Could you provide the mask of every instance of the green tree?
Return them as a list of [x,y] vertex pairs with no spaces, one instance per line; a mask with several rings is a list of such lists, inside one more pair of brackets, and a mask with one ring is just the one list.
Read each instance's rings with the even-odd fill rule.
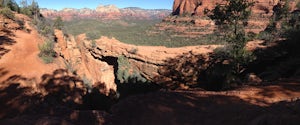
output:
[[64,25],[63,22],[62,18],[59,16],[55,18],[57,19],[54,20],[54,25],[53,23],[54,28],[61,30],[62,30]]
[[0,7],[5,8],[6,7],[13,11],[19,12],[20,9],[18,5],[15,1],[16,0],[0,0]]
[[[15,15],[14,14],[9,8],[5,7],[6,8],[0,9],[0,14],[10,19],[15,20]],[[6,19],[2,19],[4,20]],[[4,22],[6,21],[2,21]]]
[[[218,52],[219,56],[215,56],[221,60],[225,60],[229,61],[229,65],[224,67],[227,67],[228,75],[223,75],[225,81],[229,81],[230,82],[229,78],[233,80],[238,79],[231,76],[238,76],[243,73],[247,64],[253,59],[253,55],[245,49],[246,41],[247,43],[247,38],[245,30],[245,26],[247,26],[249,17],[251,14],[251,8],[255,3],[248,0],[226,0],[221,4],[217,4],[214,10],[208,11],[208,15],[211,19],[215,21],[215,23],[218,27],[219,31],[224,35],[226,42],[230,44],[223,50]],[[217,66],[216,68],[221,68],[225,66]],[[212,68],[212,72],[216,71]],[[219,65],[224,65],[223,63]],[[228,66],[230,67],[228,70]]]
[[247,0],[224,0],[227,2],[224,4],[217,4],[215,8],[211,11],[213,13],[208,16],[213,20],[215,21],[216,25],[218,25],[220,29],[222,29],[226,30],[227,34],[232,34],[236,36],[241,33],[244,33],[244,25],[245,27],[248,23],[248,19],[251,14],[251,8],[254,4],[254,2],[250,2]]
[[273,16],[274,21],[278,21],[284,18],[287,18],[289,13],[289,7],[290,9],[289,4],[290,1],[288,0],[281,0],[283,1],[279,1],[273,8],[273,13],[274,11]]
[[39,7],[37,2],[35,2],[35,0],[32,1],[31,4],[30,3],[29,5],[27,0],[23,0],[19,3],[21,4],[21,8],[20,11],[21,13],[26,15],[32,18],[39,18],[41,16]]

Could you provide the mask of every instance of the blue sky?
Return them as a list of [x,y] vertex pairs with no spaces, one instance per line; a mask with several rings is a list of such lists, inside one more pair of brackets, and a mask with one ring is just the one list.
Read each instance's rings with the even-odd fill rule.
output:
[[[34,0],[39,3],[40,8],[48,8],[55,9],[59,10],[63,8],[85,8],[85,7],[94,9],[95,8],[99,5],[101,4],[104,5],[113,4],[120,8],[129,7],[139,7],[147,9],[171,9],[173,4],[173,0]],[[22,0],[14,0],[18,3]],[[30,1],[32,0],[28,0],[26,1]]]

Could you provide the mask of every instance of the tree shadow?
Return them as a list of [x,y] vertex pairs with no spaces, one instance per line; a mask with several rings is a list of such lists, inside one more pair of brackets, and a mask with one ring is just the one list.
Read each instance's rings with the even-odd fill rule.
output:
[[[297,9],[290,13],[289,17],[286,19],[286,24],[282,23],[285,21],[281,22],[282,27],[278,29],[274,28],[271,32],[275,32],[276,35],[273,35],[273,37],[277,37],[276,41],[265,41],[265,43],[269,47],[265,48],[256,49],[254,52],[257,57],[257,60],[251,64],[249,70],[252,72],[254,72],[267,81],[272,81],[277,80],[281,78],[289,78],[293,77],[300,78],[300,49],[299,51],[300,44],[299,40],[300,38],[299,33],[300,35],[299,24],[299,17],[300,13]],[[269,32],[270,29],[264,29],[266,30],[261,32]],[[284,26],[287,27],[289,28],[284,28]]]
[[[108,113],[104,112],[109,110],[111,105],[115,104],[115,99],[100,93],[99,89],[95,89],[91,92],[88,91],[79,77],[73,75],[69,75],[67,71],[63,69],[59,69],[50,74],[45,74],[41,77],[42,81],[39,83],[34,83],[34,80],[18,75],[13,75],[3,82],[0,88],[0,124],[40,124],[38,123],[61,124],[67,123],[74,124],[99,124],[104,122],[103,116]],[[19,119],[24,122],[17,121],[14,119]]]
[[6,68],[0,68],[0,79],[3,75],[4,76],[10,72],[4,69]]
[[192,92],[174,92],[168,91],[164,92],[160,91],[158,92],[151,93],[144,95],[132,96],[124,100],[122,100],[117,104],[113,106],[112,115],[107,117],[107,124],[121,125],[137,125],[141,124],[146,125],[161,125],[170,124],[179,125],[183,124],[188,125],[200,124],[207,125],[217,125],[219,124],[228,125],[234,124],[277,125],[291,124],[296,125],[300,122],[300,117],[299,107],[300,101],[294,102],[283,102],[279,104],[275,104],[268,107],[263,107],[251,104],[235,96],[217,95],[203,95]]
[[0,36],[0,60],[1,58],[1,57],[10,51],[11,50],[4,47],[6,46],[10,46],[16,43],[16,41],[9,37],[14,37],[15,35],[9,30],[3,29],[0,31],[4,33],[5,34]]
[[[159,68],[159,74],[161,75],[155,78],[155,82],[167,89],[185,89],[187,90],[200,88],[200,90],[217,91],[225,91],[238,89],[247,86],[252,86],[257,87],[262,90],[256,93],[256,94],[269,99],[276,98],[277,94],[280,94],[285,97],[289,97],[289,95],[296,97],[300,90],[300,77],[295,77],[296,70],[299,73],[300,66],[299,49],[296,48],[299,46],[299,42],[295,42],[296,40],[292,41],[285,41],[278,44],[280,46],[274,46],[261,51],[264,57],[264,54],[272,53],[275,51],[279,52],[288,53],[282,58],[268,57],[274,60],[269,60],[258,55],[258,59],[246,66],[246,70],[241,74],[237,76],[241,81],[236,83],[232,83],[225,81],[232,78],[231,74],[232,70],[230,67],[230,59],[226,58],[226,55],[210,53],[206,55],[195,55],[191,53],[187,53],[178,56],[174,58],[169,59],[165,61],[164,65]],[[275,69],[281,73],[278,78],[271,81],[259,75],[263,80],[263,82],[259,84],[254,84],[248,83],[247,78],[247,74],[254,73],[258,73],[259,74],[266,71],[266,66],[273,70]],[[261,59],[265,59],[269,62],[267,64]],[[279,67],[276,62],[279,62],[281,66]],[[261,101],[260,99],[255,101]],[[267,103],[266,101],[261,103]],[[256,51],[253,53],[257,54]]]
[[4,34],[4,36],[15,37],[14,31],[13,33],[11,30],[5,29],[1,29],[1,32],[5,33]]
[[208,58],[203,55],[194,55],[190,53],[186,53],[173,58],[171,58],[165,61],[164,65],[160,67],[158,71],[159,71],[160,76],[158,76],[155,80],[158,84],[162,84],[162,86],[168,89],[176,89],[182,85],[186,85],[191,87],[195,87],[199,85],[199,76],[203,75],[202,73],[204,69],[206,69],[208,64],[207,59]]
[[152,92],[159,91],[157,90],[162,89],[160,88],[162,87],[157,84],[153,83],[149,81],[142,81],[137,78],[133,77],[129,77],[127,81],[123,83],[118,83],[117,85],[118,95],[120,100],[125,98],[129,96],[141,94],[146,94]]
[[167,89],[180,89],[197,88],[201,88],[207,90],[218,91],[231,89],[236,88],[236,84],[228,83],[232,76],[232,71],[231,58],[225,54],[221,53],[209,53],[204,55],[202,54],[185,53],[183,54],[166,60],[163,66],[158,69],[160,76],[155,78],[155,82],[160,84]]

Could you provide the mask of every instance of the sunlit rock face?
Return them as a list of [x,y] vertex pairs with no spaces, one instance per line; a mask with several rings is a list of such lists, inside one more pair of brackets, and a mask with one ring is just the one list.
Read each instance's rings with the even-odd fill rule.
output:
[[144,9],[136,7],[118,8],[117,6],[113,5],[99,5],[98,7],[94,9],[86,8],[79,9],[69,8],[65,8],[61,10],[43,9],[41,9],[41,13],[46,17],[52,19],[53,19],[59,16],[63,18],[62,19],[67,21],[75,19],[90,19],[107,20],[128,19],[142,20],[146,20],[161,19],[167,16],[172,12],[171,10],[163,9]]
[[[209,9],[210,10],[214,8],[217,3],[224,3],[227,1],[223,0],[174,0],[172,15],[191,15],[204,16],[204,11],[205,9]],[[272,12],[272,10],[273,6],[277,4],[281,0],[248,0],[255,2],[255,6],[252,9],[253,12],[258,13],[263,12],[268,13]],[[294,11],[295,5],[297,2],[297,0],[291,0],[290,3],[290,9]]]

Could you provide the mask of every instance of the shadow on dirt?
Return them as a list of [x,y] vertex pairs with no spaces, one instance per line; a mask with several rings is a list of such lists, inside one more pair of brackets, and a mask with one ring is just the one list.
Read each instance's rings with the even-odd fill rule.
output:
[[162,125],[171,124],[178,125],[182,124],[191,125],[198,124],[209,125],[213,124],[214,125],[222,124],[227,125],[235,124],[264,125],[282,125],[286,124],[297,125],[300,121],[299,117],[300,115],[299,109],[300,101],[294,102],[283,102],[267,107],[263,107],[251,104],[233,96],[219,95],[203,95],[192,92],[184,92],[160,92],[150,93],[146,95],[141,95],[130,97],[125,100],[120,101],[120,102],[112,107],[112,115],[107,118],[107,123],[117,125]]
[[131,77],[124,83],[119,83],[117,84],[117,88],[119,95],[119,99],[121,100],[127,98],[129,96],[141,94],[145,94],[157,91],[162,87],[157,84],[147,81],[146,82],[138,80],[139,79]]
[[[27,78],[17,75],[12,76],[2,83],[0,89],[0,124],[12,124],[16,125],[31,124],[74,124],[82,125],[89,124],[93,125],[104,124],[120,124],[124,125],[129,124],[133,125],[136,124],[190,124],[234,124],[238,123],[243,124],[268,124],[277,125],[288,123],[292,125],[296,125],[300,122],[299,101],[293,102],[283,102],[266,107],[257,106],[233,96],[220,94],[212,95],[198,94],[197,91],[153,91],[160,87],[138,82],[134,79],[129,80],[130,82],[118,86],[121,100],[116,100],[114,92],[107,96],[100,93],[101,87],[93,89],[91,93],[85,88],[82,80],[75,76],[69,75],[67,71],[63,69],[59,69],[50,74],[43,74],[41,83],[34,84],[34,79]],[[266,92],[274,90],[264,90],[266,96],[273,96]]]
[[[273,45],[266,48],[259,48],[253,51],[254,56],[255,55],[256,59],[250,63],[243,66],[245,69],[242,73],[237,76],[232,76],[231,72],[233,71],[230,67],[230,58],[227,58],[226,55],[218,54],[211,53],[206,56],[204,55],[196,55],[192,53],[186,53],[181,55],[174,58],[169,59],[165,61],[165,66],[161,66],[159,70],[160,75],[156,81],[163,86],[169,89],[186,88],[184,87],[192,88],[199,87],[208,90],[218,91],[219,90],[225,90],[222,88],[234,88],[247,84],[248,76],[250,74],[255,74],[258,78],[262,80],[264,84],[277,83],[274,81],[280,81],[280,79],[300,78],[300,45],[299,38],[300,31],[294,31],[288,33],[287,39],[273,42]],[[234,79],[239,79],[234,83],[227,82],[227,80]]]
[[10,72],[4,69],[6,68],[1,68],[0,66],[0,78],[8,73]]
[[1,58],[1,57],[10,51],[11,50],[4,47],[8,46],[11,46],[17,42],[15,41],[9,37],[14,37],[15,35],[10,30],[2,29],[0,32],[2,35],[0,35],[0,60]]
[[[117,101],[114,98],[101,94],[98,89],[94,89],[93,91],[89,93],[83,84],[82,80],[75,76],[68,75],[68,71],[61,69],[53,71],[53,74],[44,74],[42,77],[42,82],[38,84],[34,83],[35,79],[30,79],[17,75],[12,76],[5,81],[6,82],[1,83],[0,95],[0,119],[7,119],[2,121],[4,125],[9,123],[16,124],[35,124],[41,123],[58,124],[68,123],[85,124],[99,124],[104,121],[100,118],[111,108],[109,107]],[[23,119],[27,117],[31,119],[24,123],[21,121],[12,120],[9,118]]]

